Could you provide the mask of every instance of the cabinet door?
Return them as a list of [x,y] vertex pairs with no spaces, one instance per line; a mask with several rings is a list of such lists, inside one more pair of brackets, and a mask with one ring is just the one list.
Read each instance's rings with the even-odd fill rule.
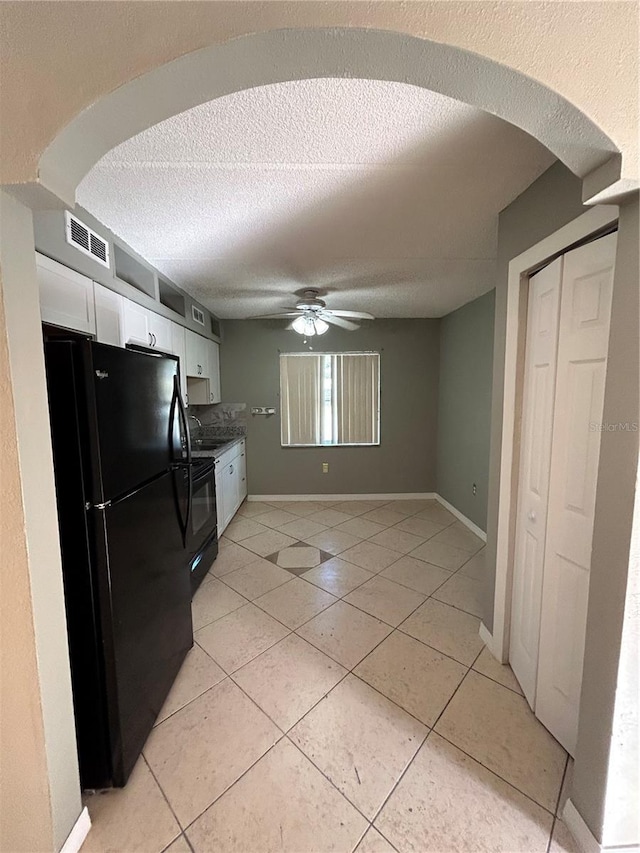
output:
[[184,327],[172,322],[171,325],[171,353],[179,357],[179,368],[180,384],[184,405],[188,405],[187,381],[186,374],[186,352],[185,331]]
[[128,299],[125,299],[124,306],[124,315],[125,343],[133,343],[148,347],[152,346],[152,340],[150,328],[150,312],[145,308]]
[[37,274],[39,286],[41,317],[43,322],[89,334],[95,334],[96,330],[93,281],[86,277],[36,252]]
[[215,473],[216,495],[217,523],[217,534],[219,539],[226,527],[225,518],[225,491],[224,487],[225,483],[224,476],[225,468],[220,466],[218,461],[216,461]]
[[121,347],[125,347],[124,312],[124,297],[94,281],[95,316],[96,320],[96,337],[99,342]]
[[154,312],[150,312],[150,325],[149,330],[152,336],[152,346],[164,352],[172,353],[172,322],[168,319],[159,315]]
[[208,362],[206,346],[206,339],[190,330],[186,330],[186,372],[188,376],[199,378],[208,378]]
[[207,341],[208,357],[208,372],[210,384],[210,403],[217,403],[221,401],[220,369],[219,352],[219,344],[213,341]]
[[240,452],[235,461],[237,466],[238,473],[237,478],[238,498],[238,506],[246,499],[248,490],[247,485],[246,462],[246,445],[244,441],[239,444]]
[[236,459],[228,464],[224,470],[224,495],[225,517],[225,527],[230,522],[238,508],[238,498],[237,475],[238,467]]

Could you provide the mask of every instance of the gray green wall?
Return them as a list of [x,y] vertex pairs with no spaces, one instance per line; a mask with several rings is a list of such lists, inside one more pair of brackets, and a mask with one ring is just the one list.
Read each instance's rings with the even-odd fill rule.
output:
[[[381,352],[381,445],[373,447],[281,448],[280,443],[279,352],[303,351],[302,337],[273,321],[224,321],[221,351],[222,400],[246,402],[248,406],[276,406],[278,415],[271,417],[249,415],[247,452],[249,494],[415,493],[436,491],[436,458],[439,340],[439,321],[430,319],[387,319],[364,325],[355,333],[331,328],[314,347],[318,351],[376,350]],[[322,462],[329,462],[329,474],[322,474]]]
[[[491,414],[491,396],[495,293],[492,291],[444,317],[440,323],[440,358],[437,447],[437,492],[485,532],[486,530]],[[473,494],[473,483],[478,490]]]
[[585,212],[581,198],[582,182],[558,161],[532,184],[499,215],[498,234],[493,372],[491,414],[491,430],[487,522],[488,575],[483,597],[483,622],[491,633],[493,627],[496,540],[500,478],[500,458],[502,434],[502,421],[508,268],[510,260]]

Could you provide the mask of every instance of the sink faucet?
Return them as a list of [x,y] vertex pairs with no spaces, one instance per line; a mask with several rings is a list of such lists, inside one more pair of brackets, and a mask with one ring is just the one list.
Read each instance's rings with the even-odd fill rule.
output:
[[202,424],[200,420],[200,419],[193,415],[191,415],[187,416],[191,419],[192,419],[197,423],[198,427],[202,428]]

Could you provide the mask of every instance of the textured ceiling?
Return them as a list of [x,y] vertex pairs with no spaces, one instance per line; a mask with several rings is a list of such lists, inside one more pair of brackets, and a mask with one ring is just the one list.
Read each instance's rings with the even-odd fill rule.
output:
[[378,81],[322,79],[278,84],[234,93],[165,121],[114,149],[88,175],[78,189],[78,202],[152,263],[223,318],[241,318],[290,306],[292,292],[314,286],[326,293],[328,306],[370,311],[380,317],[433,317],[445,314],[494,287],[497,214],[554,161],[550,153],[522,131],[476,109],[414,86]]

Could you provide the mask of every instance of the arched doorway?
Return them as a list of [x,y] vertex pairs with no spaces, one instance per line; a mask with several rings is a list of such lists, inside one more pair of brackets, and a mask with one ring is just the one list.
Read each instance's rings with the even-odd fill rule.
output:
[[584,114],[564,98],[533,79],[485,57],[456,47],[395,32],[352,28],[274,30],[241,37],[184,56],[149,72],[114,91],[77,116],[49,146],[40,160],[39,183],[68,203],[73,203],[75,189],[84,176],[107,151],[145,129],[183,111],[232,92],[266,84],[322,77],[358,78],[401,82],[425,88],[487,111],[523,129],[537,139],[580,178],[598,172],[588,193],[599,192],[615,182],[620,174],[620,155],[614,143]]
[[[188,108],[227,93],[267,83],[319,76],[360,77],[394,80],[428,88],[486,110],[524,129],[545,145],[579,177],[595,176],[593,193],[615,183],[620,173],[620,156],[614,144],[583,113],[548,88],[518,72],[478,55],[447,45],[390,32],[353,29],[281,30],[247,36],[182,57],[145,75],[106,96],[75,118],[47,149],[40,162],[39,184],[12,189],[31,206],[38,206],[37,188],[48,190],[44,200],[73,204],[76,185],[104,153],[139,131]],[[30,469],[22,471],[26,526],[39,539],[40,555],[58,551],[50,516],[34,521],[34,512],[53,494],[42,359],[38,350],[39,322],[35,277],[28,265],[4,264],[5,290],[13,292],[8,302],[7,320],[18,432],[29,424],[29,438],[23,450],[30,453]],[[29,248],[27,211],[13,209],[5,213],[12,226],[4,235],[26,254]],[[60,599],[42,586],[33,593],[41,597],[40,608],[33,607],[36,623],[45,613],[49,626],[53,617],[60,617]],[[64,662],[64,638],[58,629],[44,668],[54,673]],[[46,707],[58,703],[50,685],[41,685]],[[61,827],[71,815],[54,808]],[[63,762],[65,756],[53,745],[52,749]],[[39,501],[31,500],[37,489],[40,493]],[[55,740],[60,744],[65,739],[59,734]],[[23,301],[15,299],[19,289]],[[25,490],[24,477],[31,481]]]

